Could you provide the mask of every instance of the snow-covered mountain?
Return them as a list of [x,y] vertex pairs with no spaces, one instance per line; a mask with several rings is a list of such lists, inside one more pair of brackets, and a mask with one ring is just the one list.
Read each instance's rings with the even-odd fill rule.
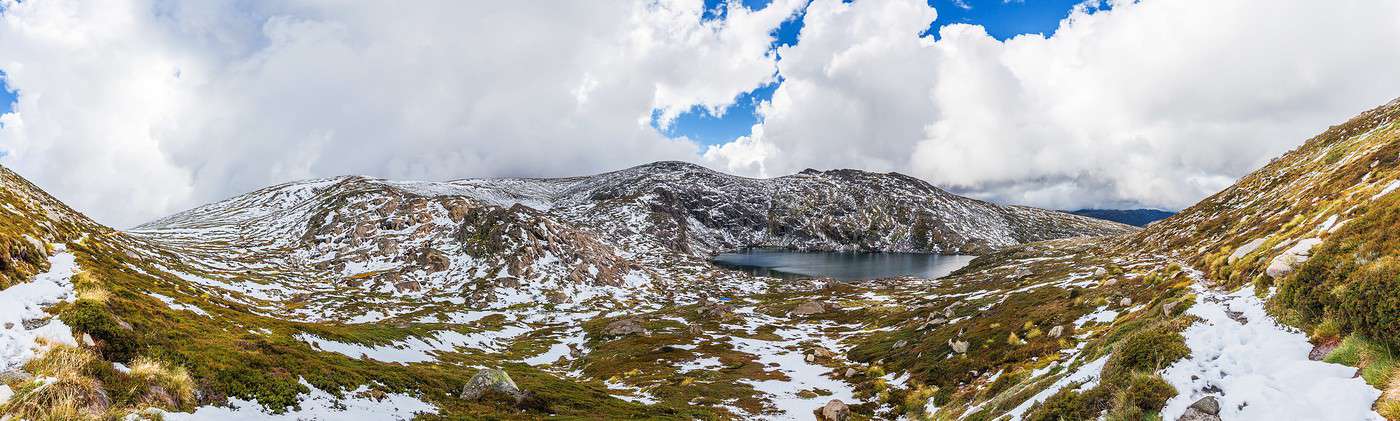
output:
[[[211,271],[257,268],[277,271],[302,280],[285,282],[292,292],[282,299],[320,296],[307,286],[331,276],[342,289],[432,301],[434,296],[454,297],[456,291],[477,291],[467,301],[485,308],[527,301],[582,302],[602,297],[617,300],[667,295],[688,289],[678,280],[704,278],[722,290],[725,273],[705,263],[712,254],[749,246],[775,246],[814,250],[923,251],[951,253],[982,253],[1021,243],[1062,237],[1108,235],[1130,232],[1130,226],[1026,207],[997,205],[952,195],[913,177],[850,170],[814,171],[771,179],[751,179],[724,174],[688,163],[660,162],[593,176],[555,179],[473,179],[444,182],[403,182],[361,177],[339,177],[278,185],[195,209],[137,227],[130,234],[177,251]],[[306,316],[333,317],[334,309]],[[404,302],[406,312],[418,303]]]
[[[0,417],[91,419],[150,416],[168,419],[411,419],[415,414],[453,418],[795,419],[817,411],[868,419],[1400,419],[1397,299],[1400,286],[1400,108],[1398,100],[1330,129],[1224,191],[1143,230],[1042,210],[1000,206],[954,196],[909,177],[847,170],[813,171],[766,180],[732,177],[687,164],[663,162],[590,177],[402,182],[347,176],[276,186],[192,210],[128,231],[111,230],[85,218],[10,171],[0,168],[0,306],[0,396]],[[777,281],[719,268],[707,262],[712,253],[752,245],[829,250],[919,250],[987,253],[946,278],[839,283],[816,280]]]

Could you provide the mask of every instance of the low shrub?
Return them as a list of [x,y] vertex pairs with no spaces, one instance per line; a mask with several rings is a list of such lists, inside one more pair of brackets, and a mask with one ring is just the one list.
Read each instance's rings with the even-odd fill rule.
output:
[[1132,334],[1125,338],[1118,344],[1105,365],[1102,376],[1107,382],[1118,383],[1126,381],[1134,371],[1152,372],[1165,367],[1175,361],[1190,355],[1190,350],[1181,334],[1161,326],[1151,326]]

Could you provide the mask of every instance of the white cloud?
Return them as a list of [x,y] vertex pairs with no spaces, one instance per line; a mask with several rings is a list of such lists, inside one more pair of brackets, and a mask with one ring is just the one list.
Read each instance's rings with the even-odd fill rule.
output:
[[[333,4],[317,0],[220,3],[158,0],[0,0],[0,69],[21,93],[14,113],[0,117],[0,161],[101,221],[123,226],[273,183],[301,178],[356,173],[395,178],[440,179],[479,176],[555,176],[597,172],[660,159],[688,159],[746,175],[778,176],[810,167],[903,171],[977,197],[1057,208],[1103,205],[1184,207],[1328,126],[1400,94],[1400,5],[1386,0],[1333,3],[1312,2],[1173,0],[1117,1],[1109,12],[1082,8],[1050,38],[1032,35],[999,42],[974,25],[944,26],[939,41],[920,36],[937,14],[923,0],[817,0],[806,9],[799,43],[773,51],[771,31],[805,5],[805,0],[779,0],[756,12],[733,3],[724,20],[704,20],[702,0],[562,2],[430,2]],[[772,82],[780,75],[784,81],[758,110],[763,119],[750,136],[705,149],[685,139],[667,139],[651,126],[654,109],[662,126],[695,107],[721,115],[738,94]]]
[[1382,0],[1344,3],[1252,1],[1118,1],[1110,11],[1076,13],[1050,38],[1028,34],[1000,43],[975,25],[943,26],[939,41],[919,40],[912,29],[932,21],[932,12],[919,0],[845,3],[821,0],[811,4],[800,44],[782,53],[781,74],[787,79],[766,108],[762,141],[783,152],[762,161],[767,172],[780,174],[811,166],[822,168],[849,166],[906,171],[957,191],[998,201],[1062,208],[1101,205],[1183,207],[1213,192],[1326,127],[1400,95],[1400,11],[1400,3]]
[[699,159],[700,147],[689,141],[667,139],[650,126],[653,108],[666,120],[697,106],[719,113],[741,93],[772,82],[776,69],[769,33],[804,5],[804,0],[779,0],[757,12],[733,4],[723,21],[702,20],[702,0],[577,2],[431,2],[334,4],[314,0],[227,3],[132,0],[4,0],[0,31],[0,69],[21,93],[15,112],[4,116],[0,147],[11,152],[1,161],[81,210],[122,227],[275,182],[301,178],[354,173],[397,178],[445,179],[496,175],[570,175],[619,168],[657,159]]

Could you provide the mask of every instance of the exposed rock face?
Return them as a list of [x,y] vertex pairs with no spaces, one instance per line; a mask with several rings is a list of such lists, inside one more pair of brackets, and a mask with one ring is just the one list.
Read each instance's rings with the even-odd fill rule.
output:
[[1290,273],[1300,264],[1306,261],[1310,257],[1312,248],[1321,243],[1322,240],[1318,238],[1308,238],[1300,241],[1272,260],[1266,270],[1266,274],[1272,278],[1277,279],[1285,276]]
[[842,401],[833,399],[826,404],[817,411],[817,418],[821,421],[846,421],[850,419],[851,412],[849,406]]
[[518,400],[524,399],[524,394],[504,370],[486,368],[478,371],[463,387],[460,397],[466,400],[477,400],[491,393],[497,393]]
[[632,335],[645,334],[645,329],[639,320],[634,318],[629,318],[612,321],[604,328],[604,334],[611,337],[616,337]]
[[814,315],[826,312],[827,310],[826,306],[822,303],[817,301],[809,301],[800,304],[790,313],[795,316],[807,316]]
[[1184,414],[1177,419],[1177,421],[1220,421],[1219,413],[1220,409],[1218,401],[1212,396],[1205,396],[1194,403],[1186,410]]
[[1239,259],[1244,257],[1256,250],[1266,242],[1266,238],[1259,238],[1242,245],[1233,252],[1228,258],[1228,263],[1233,264]]

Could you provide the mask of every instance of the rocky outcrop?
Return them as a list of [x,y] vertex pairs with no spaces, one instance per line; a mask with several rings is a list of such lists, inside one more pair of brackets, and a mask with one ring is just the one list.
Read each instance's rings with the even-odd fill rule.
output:
[[816,411],[814,411],[819,421],[846,421],[850,419],[851,411],[848,405],[841,401],[833,399]]
[[1220,409],[1219,403],[1214,396],[1205,396],[1188,407],[1184,414],[1177,419],[1177,421],[1220,421],[1221,419],[1219,415]]
[[1266,274],[1270,277],[1276,279],[1283,277],[1292,272],[1298,265],[1307,261],[1311,254],[1311,249],[1321,243],[1321,239],[1315,238],[1308,238],[1300,241],[1272,260],[1266,270]]
[[485,368],[479,370],[463,387],[459,397],[465,400],[478,400],[493,393],[519,400],[524,398],[524,394],[505,371],[498,369]]
[[627,318],[616,320],[609,323],[604,329],[604,335],[611,337],[618,337],[634,335],[641,335],[646,333],[645,329],[642,325],[640,320],[635,318]]
[[828,311],[827,306],[821,302],[817,301],[808,301],[800,304],[793,309],[791,313],[794,316],[809,316],[819,314]]

